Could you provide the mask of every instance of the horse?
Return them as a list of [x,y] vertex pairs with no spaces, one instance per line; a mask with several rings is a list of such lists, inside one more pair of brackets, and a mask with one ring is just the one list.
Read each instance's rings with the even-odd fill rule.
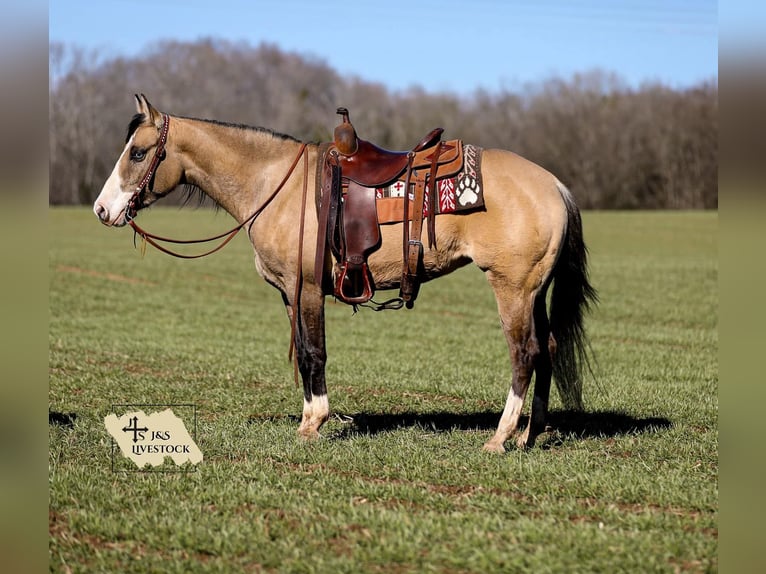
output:
[[[101,223],[110,227],[124,227],[144,209],[183,184],[199,189],[246,228],[253,249],[256,272],[280,292],[294,331],[291,338],[303,387],[303,410],[297,434],[303,439],[315,440],[330,414],[325,375],[326,360],[324,304],[333,280],[334,266],[328,250],[323,267],[313,265],[318,227],[317,210],[306,207],[306,194],[314,198],[319,146],[268,129],[160,113],[143,94],[135,96],[137,112],[129,124],[125,146],[92,208]],[[505,442],[518,432],[517,447],[529,448],[546,428],[551,380],[555,381],[565,409],[582,410],[582,381],[590,349],[583,320],[599,297],[590,280],[580,212],[569,190],[552,173],[510,151],[486,148],[481,162],[485,208],[464,214],[440,214],[435,221],[437,245],[423,252],[423,281],[433,280],[472,262],[483,271],[494,294],[512,365],[511,386],[496,430],[482,448],[488,452],[505,453]],[[369,268],[378,289],[397,289],[401,280],[403,223],[381,226],[381,248],[369,256]],[[528,425],[520,430],[520,418],[534,373],[535,383]],[[549,305],[546,297],[552,285]],[[304,169],[295,169],[300,160]]]

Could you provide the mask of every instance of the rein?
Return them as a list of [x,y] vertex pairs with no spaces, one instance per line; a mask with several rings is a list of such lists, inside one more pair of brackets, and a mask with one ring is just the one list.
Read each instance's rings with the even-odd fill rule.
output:
[[[227,245],[240,230],[247,225],[251,225],[282,189],[294,171],[302,157],[307,168],[308,163],[306,143],[302,143],[298,153],[283,179],[275,189],[258,208],[247,218],[230,230],[208,238],[188,240],[180,240],[153,234],[140,227],[135,221],[135,217],[138,210],[136,204],[139,196],[150,183],[160,163],[164,158],[170,118],[167,114],[163,114],[163,125],[155,154],[145,174],[128,203],[127,214],[129,224],[133,229],[135,234],[141,236],[143,240],[162,252],[175,257],[185,259],[197,259],[215,253]],[[193,244],[208,243],[222,238],[226,238],[217,246],[200,254],[189,255],[176,252],[159,243],[184,244]],[[305,211],[305,200],[302,207],[301,224]],[[307,181],[304,177],[304,197],[306,193]]]
[[[297,354],[294,355],[296,334],[298,329],[298,316],[300,312],[300,299],[303,280],[302,261],[304,230],[308,180],[308,158],[307,143],[302,143],[296,157],[280,183],[258,208],[246,219],[230,230],[208,238],[192,240],[178,240],[153,234],[140,227],[134,220],[138,210],[137,203],[139,196],[150,183],[160,163],[165,157],[165,146],[169,129],[170,117],[163,113],[163,124],[154,156],[145,174],[128,202],[126,213],[129,223],[135,234],[141,236],[143,240],[162,252],[183,259],[196,259],[215,253],[227,245],[240,230],[248,224],[252,226],[255,220],[265,209],[283,188],[295,170],[302,157],[304,165],[302,196],[300,217],[297,271],[291,318],[291,334],[288,360],[294,360],[294,382],[298,385],[299,368]],[[179,253],[162,246],[159,242],[177,244],[197,244],[210,242],[225,238],[219,245],[204,253],[193,255]]]

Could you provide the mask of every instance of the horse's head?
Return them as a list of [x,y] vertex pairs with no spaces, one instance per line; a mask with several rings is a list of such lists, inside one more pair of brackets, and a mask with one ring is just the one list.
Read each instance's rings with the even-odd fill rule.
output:
[[123,226],[141,209],[151,204],[171,191],[180,183],[183,173],[179,159],[166,151],[168,146],[169,117],[157,111],[142,93],[135,96],[137,104],[137,113],[129,125],[126,145],[97,199],[94,205],[94,212],[102,223],[109,226]]

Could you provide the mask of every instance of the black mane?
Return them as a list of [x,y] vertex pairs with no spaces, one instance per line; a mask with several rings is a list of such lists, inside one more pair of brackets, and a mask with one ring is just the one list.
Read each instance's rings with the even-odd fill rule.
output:
[[145,114],[139,113],[134,115],[129,124],[125,141],[126,144],[138,127],[143,124],[146,118]]
[[[206,119],[184,116],[179,116],[180,118],[204,122],[219,126],[248,131],[253,131],[269,135],[277,139],[300,143],[300,141],[292,136],[288,135],[263,127],[256,127],[243,124],[220,121],[218,120]],[[146,114],[138,113],[134,115],[129,124],[125,141],[126,143],[135,132],[146,120]]]
[[269,135],[277,139],[300,143],[300,141],[292,136],[272,130],[268,128],[252,126],[244,124],[209,119],[205,119],[185,116],[178,116],[184,119],[188,119],[196,121],[200,121],[220,126],[225,127],[248,131],[253,131]]
[[217,213],[221,208],[220,204],[207,195],[200,187],[188,182],[182,182],[176,189],[175,193],[182,192],[181,206],[184,207],[190,204],[196,204],[196,208],[212,205]]
[[[300,140],[288,135],[274,131],[270,129],[261,127],[255,127],[243,124],[234,123],[184,116],[178,116],[184,119],[204,122],[220,126],[225,127],[248,131],[253,131],[269,135],[277,139],[288,141],[292,141],[300,143]],[[216,210],[220,209],[220,205],[205,194],[203,190],[193,184],[184,181],[180,183],[177,189],[183,193],[182,206],[192,203],[196,203],[198,207],[202,206],[206,204],[213,203]],[[127,130],[126,143],[140,126],[144,124],[146,120],[146,115],[141,113],[136,113],[131,120]]]

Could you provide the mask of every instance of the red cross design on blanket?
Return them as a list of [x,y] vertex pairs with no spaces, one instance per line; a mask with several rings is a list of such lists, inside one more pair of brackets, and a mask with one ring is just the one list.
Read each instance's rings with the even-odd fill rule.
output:
[[[435,186],[438,193],[436,198],[435,206],[437,214],[449,214],[480,209],[484,206],[480,165],[481,149],[466,143],[464,147],[464,163],[462,171],[457,175],[438,179]],[[378,200],[378,217],[381,224],[402,222],[403,214],[403,205],[402,198],[407,196],[410,202],[414,201],[414,186],[406,193],[406,187],[403,180],[398,180],[387,186],[375,188],[375,193]],[[430,186],[426,185],[424,191],[425,198],[424,205],[424,216],[430,216]],[[412,202],[410,208],[409,216],[412,217]]]
[[402,181],[397,181],[392,187],[392,191],[391,195],[394,197],[403,197],[404,195],[404,189],[405,185]]
[[405,184],[401,181],[397,181],[397,182],[387,187],[383,188],[376,188],[376,198],[381,199],[385,197],[404,197],[404,192]]
[[404,197],[404,192],[405,184],[401,181],[397,181],[396,183],[390,186],[390,197]]

